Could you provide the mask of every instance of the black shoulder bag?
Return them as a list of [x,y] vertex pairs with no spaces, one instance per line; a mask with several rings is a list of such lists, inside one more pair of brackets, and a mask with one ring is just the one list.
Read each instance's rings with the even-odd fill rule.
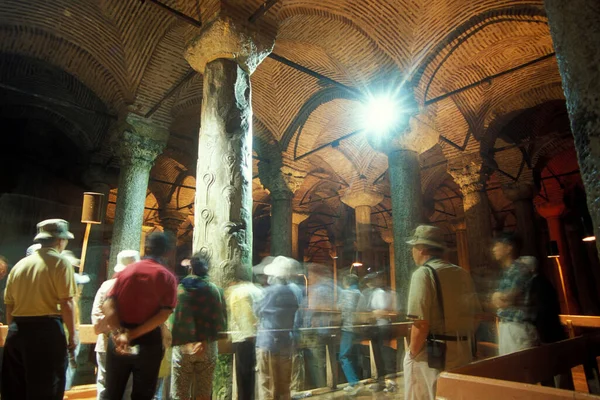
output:
[[[428,367],[444,371],[445,365],[447,345],[445,341],[436,339],[434,334],[430,331],[426,342],[426,346],[428,358]],[[428,265],[423,265],[430,269],[432,273],[436,289],[437,295],[442,321],[442,326],[445,326],[445,318],[441,286],[436,272],[434,268]]]

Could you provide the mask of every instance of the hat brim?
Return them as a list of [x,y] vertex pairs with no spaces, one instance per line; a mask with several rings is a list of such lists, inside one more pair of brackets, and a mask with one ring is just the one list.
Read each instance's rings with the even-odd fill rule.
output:
[[419,245],[424,245],[441,249],[447,249],[446,245],[438,242],[432,241],[425,239],[413,239],[406,241],[406,243],[412,246]]
[[81,285],[89,283],[91,280],[90,276],[85,274],[83,274],[75,273],[75,282],[76,284]]
[[59,234],[54,235],[48,232],[41,232],[39,233],[34,237],[34,241],[42,240],[51,238],[64,239],[70,240],[74,239],[74,235],[71,232],[67,231],[68,232],[63,232]]
[[117,273],[123,271],[126,267],[125,265],[121,264],[117,264],[114,268],[114,272]]

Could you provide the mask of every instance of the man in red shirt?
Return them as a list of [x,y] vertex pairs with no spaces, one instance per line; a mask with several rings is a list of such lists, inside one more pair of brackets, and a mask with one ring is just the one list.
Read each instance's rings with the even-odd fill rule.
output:
[[147,238],[145,250],[146,255],[144,259],[129,266],[116,276],[116,281],[103,306],[108,325],[113,329],[108,345],[106,361],[106,389],[102,397],[105,400],[121,399],[123,395],[130,373],[134,376],[131,398],[143,400],[151,400],[155,394],[161,360],[164,352],[160,327],[169,317],[176,305],[177,299],[177,284],[175,276],[163,266],[176,250],[173,235],[161,233],[154,233]]

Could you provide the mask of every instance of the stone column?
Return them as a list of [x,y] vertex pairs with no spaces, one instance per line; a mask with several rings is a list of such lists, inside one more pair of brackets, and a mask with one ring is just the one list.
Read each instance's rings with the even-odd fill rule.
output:
[[294,257],[293,246],[294,241],[293,212],[292,201],[294,193],[300,186],[306,174],[292,169],[282,164],[281,160],[274,157],[268,162],[262,161],[258,162],[259,175],[262,185],[270,192],[271,206],[271,255],[276,256],[281,255],[289,257]]
[[458,259],[458,265],[467,271],[470,271],[470,266],[469,251],[467,233],[466,224],[463,217],[452,221],[451,225],[452,229],[455,233],[456,237],[456,244]]
[[493,271],[490,267],[491,253],[490,249],[492,236],[491,215],[487,195],[485,191],[487,176],[483,161],[477,154],[472,154],[450,162],[448,171],[460,188],[463,195],[464,218],[466,226],[470,271],[480,296],[487,295],[495,278],[494,273],[500,271]]
[[[600,70],[598,66],[600,62],[600,8],[597,0],[545,0],[546,11],[549,19],[550,31],[553,40],[565,95],[581,172],[581,176],[586,189],[588,206],[593,222],[595,236],[600,239],[600,167]],[[600,240],[596,240],[596,246],[600,254]]]
[[[172,233],[176,240],[176,245],[177,243],[179,229],[187,217],[186,213],[171,208],[167,208],[167,209],[159,211],[159,217],[164,231]],[[170,269],[174,272],[176,267],[177,256],[175,252],[168,261],[168,265]]]
[[[267,37],[252,28],[242,21],[236,21],[222,13],[205,24],[199,34],[190,42],[184,56],[192,68],[203,75],[203,93],[196,182],[194,238],[194,252],[201,252],[209,259],[212,266],[210,272],[211,280],[220,287],[226,287],[238,277],[248,280],[251,276],[252,254],[252,112],[250,75],[272,50],[274,45],[274,37]],[[213,388],[213,398],[231,398],[232,376],[232,355],[220,355],[217,364]]]
[[114,222],[108,276],[112,275],[118,253],[124,249],[139,250],[146,197],[150,172],[155,159],[165,147],[168,136],[167,130],[151,123],[150,121],[129,113],[119,126],[119,140],[117,152],[120,160],[121,169],[119,177],[116,210]]
[[503,185],[503,191],[505,195],[514,205],[517,222],[517,227],[516,231],[519,235],[523,243],[521,255],[526,256],[538,256],[537,245],[538,238],[536,233],[535,218],[533,199],[536,193],[534,185],[530,184],[520,184],[507,185]]
[[364,187],[364,182],[361,181],[347,190],[340,200],[347,205],[355,210],[355,218],[357,245],[357,250],[361,257],[360,261],[364,263],[367,268],[373,261],[372,255],[371,234],[372,229],[371,222],[371,208],[380,203],[383,199],[383,195],[373,190]]
[[252,260],[252,161],[252,116],[250,75],[260,63],[273,50],[274,38],[267,38],[245,25],[226,16],[220,15],[204,26],[198,36],[191,41],[185,53],[185,58],[194,69],[203,75],[204,80],[197,171],[196,211],[194,233],[194,252],[201,252],[209,258],[212,265],[211,278],[219,287],[227,287],[236,275],[249,277]]
[[412,117],[406,121],[404,125],[398,127],[394,134],[378,136],[374,135],[368,136],[368,142],[374,148],[387,154],[388,161],[392,208],[394,240],[394,267],[399,311],[404,313],[412,273],[415,267],[411,248],[406,242],[407,238],[411,236],[417,226],[423,222],[423,204],[419,158],[420,154],[436,145],[439,139],[439,133],[432,128],[433,123],[426,120],[426,115],[419,115],[418,119]]
[[394,246],[394,240],[393,229],[387,229],[381,231],[381,236],[383,241],[388,244],[389,249],[390,271],[390,284],[392,291],[396,291],[396,271],[394,267],[395,263],[395,259],[394,254],[395,253]]
[[[572,268],[570,260],[568,247],[565,236],[562,223],[561,218],[565,211],[565,207],[564,203],[544,203],[537,207],[538,213],[546,219],[551,241],[556,241],[559,249],[559,256],[557,265],[552,264],[552,270],[550,274],[554,279],[557,292],[562,293],[559,297],[562,313],[567,314],[578,314],[579,307],[572,292]],[[564,283],[564,292],[562,287]]]
[[298,213],[294,212],[292,215],[292,258],[299,260],[300,253],[299,252],[299,225],[309,217],[309,214],[302,213]]

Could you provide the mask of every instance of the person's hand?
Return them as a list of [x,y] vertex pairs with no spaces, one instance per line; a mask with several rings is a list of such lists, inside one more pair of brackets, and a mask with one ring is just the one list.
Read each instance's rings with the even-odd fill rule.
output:
[[79,343],[78,331],[76,331],[69,335],[68,350],[73,352]]
[[492,304],[497,308],[502,308],[502,293],[500,292],[494,292],[492,295],[491,300]]
[[115,349],[118,354],[124,354],[128,353],[129,349],[129,344],[130,340],[127,332],[122,332],[112,336],[114,344],[115,344]]

